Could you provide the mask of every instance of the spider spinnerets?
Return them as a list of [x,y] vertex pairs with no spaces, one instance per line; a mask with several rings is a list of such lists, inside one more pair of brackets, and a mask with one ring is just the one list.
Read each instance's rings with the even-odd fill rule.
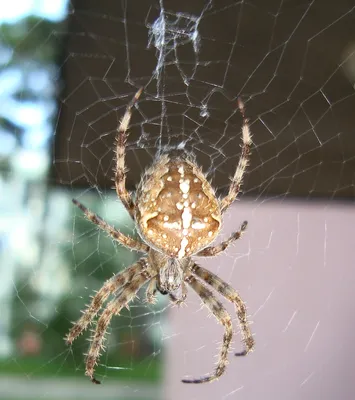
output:
[[210,382],[220,377],[226,369],[228,353],[233,335],[232,320],[222,304],[208,286],[235,304],[245,350],[235,355],[246,355],[254,349],[254,340],[248,324],[246,307],[236,290],[216,275],[195,263],[191,256],[213,257],[225,250],[231,243],[240,238],[247,226],[247,221],[243,222],[239,230],[235,232],[226,240],[215,246],[209,246],[220,232],[223,212],[229,207],[238,195],[245,170],[247,166],[252,142],[247,119],[244,114],[244,105],[239,99],[238,106],[243,118],[242,136],[243,142],[241,155],[227,195],[221,199],[217,199],[215,192],[203,173],[192,158],[180,151],[176,151],[161,155],[146,172],[137,188],[135,201],[125,187],[125,148],[128,128],[133,108],[142,92],[141,88],[129,104],[118,129],[116,157],[115,188],[118,196],[134,221],[142,241],[133,239],[117,230],[76,200],[72,200],[84,213],[87,218],[106,232],[115,240],[127,247],[147,254],[135,264],[125,269],[108,280],[96,294],[82,316],[74,325],[66,337],[68,345],[88,327],[112,293],[115,297],[107,304],[98,319],[86,360],[86,373],[94,383],[100,383],[94,376],[95,367],[104,343],[105,334],[112,317],[119,314],[121,309],[133,300],[140,288],[147,282],[146,302],[155,303],[157,291],[163,294],[169,295],[171,301],[178,304],[182,303],[187,295],[187,285],[191,287],[199,296],[225,330],[220,356],[214,373],[195,379],[183,379],[183,383],[197,383]]

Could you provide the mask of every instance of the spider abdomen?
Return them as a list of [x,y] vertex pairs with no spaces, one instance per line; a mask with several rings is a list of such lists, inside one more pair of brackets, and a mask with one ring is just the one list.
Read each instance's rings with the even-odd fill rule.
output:
[[182,258],[191,256],[212,242],[218,234],[221,226],[221,213],[219,204],[213,189],[202,172],[196,164],[184,157],[178,157],[170,158],[165,154],[147,171],[138,188],[136,200],[136,220],[140,234],[149,245],[171,257]]

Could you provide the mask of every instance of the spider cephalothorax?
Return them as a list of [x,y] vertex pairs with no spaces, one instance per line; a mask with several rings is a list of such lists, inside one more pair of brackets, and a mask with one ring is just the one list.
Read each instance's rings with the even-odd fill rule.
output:
[[242,137],[243,141],[242,152],[227,195],[221,199],[217,199],[215,192],[203,173],[194,160],[181,152],[174,152],[160,155],[144,175],[137,189],[135,201],[125,187],[125,154],[126,134],[131,116],[131,111],[142,92],[140,88],[129,105],[118,129],[116,153],[117,157],[116,164],[115,183],[117,195],[135,222],[142,241],[130,238],[111,226],[76,200],[72,200],[84,213],[89,220],[96,224],[113,238],[128,248],[143,252],[146,256],[105,282],[81,317],[73,326],[66,338],[68,345],[90,325],[111,293],[116,296],[108,303],[99,317],[86,360],[86,373],[94,383],[101,383],[94,378],[94,372],[107,328],[113,315],[117,315],[123,307],[133,300],[140,288],[147,282],[146,296],[147,302],[154,303],[157,291],[170,296],[172,302],[181,303],[187,296],[187,284],[200,296],[203,302],[225,329],[219,361],[214,373],[198,379],[183,379],[184,383],[199,383],[213,381],[222,375],[227,365],[227,358],[233,334],[231,318],[222,304],[208,286],[235,304],[245,350],[237,355],[244,355],[253,350],[254,342],[247,320],[246,308],[237,291],[213,273],[196,264],[191,256],[214,256],[226,249],[228,245],[240,238],[248,223],[244,221],[239,230],[231,235],[229,239],[215,246],[209,246],[221,230],[222,213],[230,206],[238,194],[250,153],[251,139],[247,120],[244,115],[244,105],[240,100],[238,105],[243,117]]

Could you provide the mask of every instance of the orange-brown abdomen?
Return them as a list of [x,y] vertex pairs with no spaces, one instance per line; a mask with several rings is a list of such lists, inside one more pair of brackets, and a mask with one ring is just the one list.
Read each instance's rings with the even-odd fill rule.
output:
[[182,157],[170,158],[165,154],[147,171],[138,188],[136,202],[136,219],[141,235],[148,244],[171,257],[181,258],[191,256],[212,242],[219,232],[221,223],[221,214],[219,204],[214,191],[202,172],[193,162]]

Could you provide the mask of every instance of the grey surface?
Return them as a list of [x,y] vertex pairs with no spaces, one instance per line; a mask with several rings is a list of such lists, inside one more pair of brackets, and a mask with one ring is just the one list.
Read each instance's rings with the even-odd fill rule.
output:
[[[255,353],[242,359],[230,355],[230,362],[226,374],[218,381],[210,384],[188,385],[181,383],[180,378],[187,376],[199,376],[212,371],[222,336],[223,330],[208,313],[194,293],[190,292],[186,307],[171,310],[171,335],[166,341],[168,352],[167,387],[166,398],[170,400],[187,399],[216,400],[223,399],[322,400],[335,399],[350,400],[355,398],[355,346],[354,342],[355,312],[354,288],[355,278],[354,234],[355,212],[351,204],[270,201],[261,203],[240,201],[226,214],[223,236],[227,237],[245,219],[249,220],[249,227],[244,237],[223,255],[212,259],[200,259],[199,263],[219,275],[238,289],[247,304],[256,343]],[[234,348],[238,352],[241,347],[239,334],[235,337]],[[234,314],[233,307],[227,307]]]

